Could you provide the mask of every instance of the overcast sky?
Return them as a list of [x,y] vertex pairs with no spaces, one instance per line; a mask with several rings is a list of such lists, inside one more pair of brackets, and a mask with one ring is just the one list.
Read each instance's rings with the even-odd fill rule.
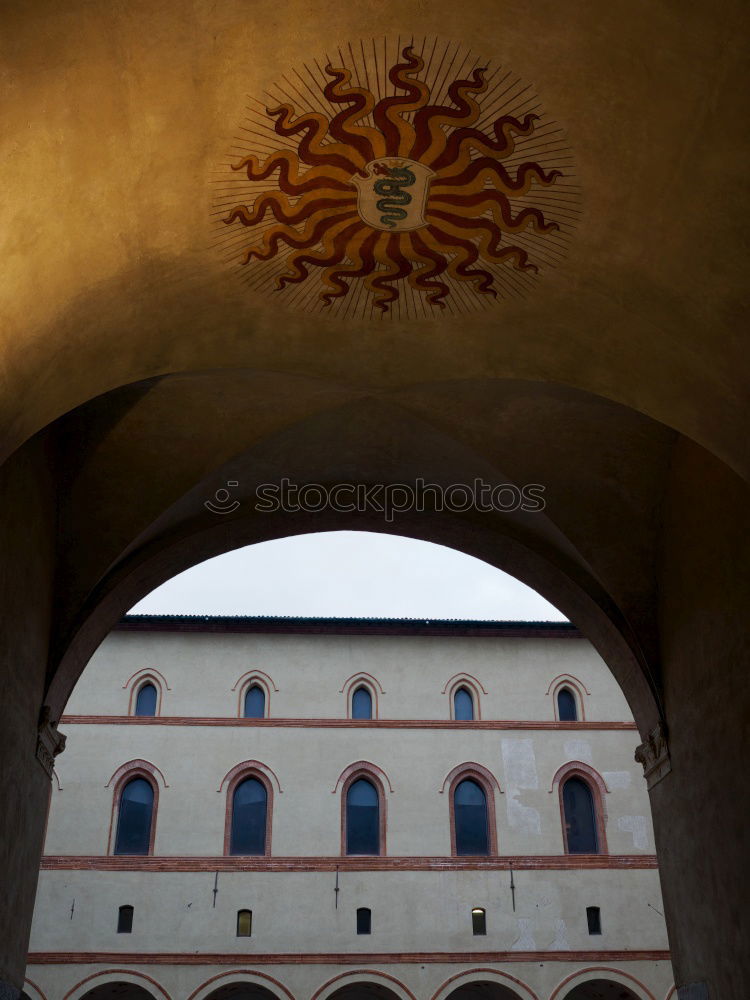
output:
[[547,620],[564,620],[564,616],[538,594],[514,578],[477,559],[442,546],[393,535],[344,531],[303,535],[248,546],[198,564],[159,587],[131,610],[135,613],[272,615]]

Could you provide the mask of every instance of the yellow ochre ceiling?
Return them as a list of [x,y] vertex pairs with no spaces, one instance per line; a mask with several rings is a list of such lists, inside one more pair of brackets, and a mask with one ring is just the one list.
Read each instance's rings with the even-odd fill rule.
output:
[[[555,382],[618,401],[689,436],[745,475],[750,465],[744,424],[747,401],[744,298],[746,158],[739,132],[744,110],[746,5],[732,0],[721,3],[581,2],[333,3],[207,0],[99,4],[5,3],[0,32],[3,95],[1,152],[3,266],[0,272],[0,415],[4,456],[58,416],[103,392],[161,374],[227,369],[282,372],[363,393],[481,378]],[[280,204],[279,169],[255,181],[281,149],[292,177],[296,155],[302,174],[319,168],[338,205],[314,218],[327,232],[304,250],[320,262],[297,261],[279,236],[272,250],[274,226],[296,226],[272,214]],[[343,120],[360,146],[354,169],[306,162],[300,148],[319,129],[356,106],[339,102],[347,91],[372,104],[364,118]],[[460,128],[482,130],[488,141],[460,147],[427,179],[414,169],[440,158],[416,133],[448,148]],[[486,174],[453,192],[445,180],[470,170],[484,156]],[[402,191],[413,195],[407,224],[376,224],[403,203]],[[503,105],[497,83],[508,73],[518,99]],[[268,192],[264,219],[253,220],[260,191]],[[375,113],[383,98],[412,101],[404,115],[393,102]],[[281,137],[307,115],[309,128]],[[465,122],[444,123],[463,106]],[[252,117],[260,134],[243,132]],[[295,281],[303,264],[310,277]],[[305,100],[288,87],[295,80]]]

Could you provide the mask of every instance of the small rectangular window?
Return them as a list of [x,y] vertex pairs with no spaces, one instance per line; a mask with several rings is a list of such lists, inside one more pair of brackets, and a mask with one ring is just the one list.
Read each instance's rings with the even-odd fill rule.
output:
[[371,932],[371,910],[368,908],[358,908],[356,912],[356,931],[358,935],[369,935]]
[[252,932],[252,911],[248,910],[239,910],[237,916],[237,926],[236,935],[239,937],[250,937]]
[[132,929],[134,909],[133,906],[127,905],[119,907],[118,914],[117,933],[131,933]]
[[474,908],[472,911],[472,927],[474,935],[486,935],[486,913],[484,909],[480,908]]
[[586,911],[588,927],[588,931],[590,935],[599,935],[602,933],[601,928],[600,907],[587,907]]

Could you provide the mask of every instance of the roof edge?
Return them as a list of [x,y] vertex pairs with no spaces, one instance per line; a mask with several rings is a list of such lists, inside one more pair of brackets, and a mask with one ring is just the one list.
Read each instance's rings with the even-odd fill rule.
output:
[[522,638],[584,638],[579,629],[570,622],[452,619],[273,616],[177,615],[156,615],[139,614],[124,616],[113,629],[120,632],[189,632],[220,633],[366,635],[426,635]]

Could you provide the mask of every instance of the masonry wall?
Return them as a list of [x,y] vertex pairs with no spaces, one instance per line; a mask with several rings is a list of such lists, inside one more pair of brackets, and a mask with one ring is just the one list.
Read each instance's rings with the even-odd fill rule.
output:
[[[639,973],[666,990],[672,982],[646,785],[632,755],[639,739],[622,694],[603,662],[584,639],[412,636],[285,635],[116,631],[103,643],[74,692],[63,721],[69,747],[58,761],[32,936],[29,977],[41,987],[51,969],[83,971],[93,960],[142,970],[169,965],[171,974],[200,955],[211,970],[244,963],[261,970],[272,960],[280,981],[307,962],[309,973],[294,996],[312,996],[322,962],[342,970],[363,962],[382,971],[419,962],[432,968],[450,954],[452,975],[479,963],[506,970],[525,959],[533,971],[552,961],[554,973],[533,972],[537,987],[567,970],[603,962]],[[228,774],[244,760],[260,764],[271,788],[271,835],[269,857],[230,857],[225,850]],[[150,857],[112,856],[117,770],[134,759],[148,763],[159,793],[153,849]],[[450,776],[463,764],[479,766],[488,776],[498,851],[487,859],[455,857],[451,845]],[[372,764],[380,776],[386,817],[385,849],[380,857],[346,857],[342,843],[342,775],[360,760]],[[560,804],[559,770],[574,761],[595,776],[606,843],[597,856],[566,855]],[[268,691],[267,719],[240,719],[243,690],[257,681]],[[351,690],[362,681],[373,691],[376,719],[364,721],[348,719]],[[451,692],[461,682],[474,691],[477,719],[461,723],[451,720]],[[140,719],[131,714],[139,685],[148,677],[159,689],[158,716]],[[556,721],[554,691],[563,681],[577,694],[580,722]],[[357,936],[354,916],[359,905],[373,910],[372,935]],[[236,913],[244,907],[253,911],[253,937],[236,937]],[[133,934],[116,932],[118,906],[135,906]],[[472,935],[471,908],[487,910],[487,936]],[[586,906],[601,907],[602,935],[588,934]]]

